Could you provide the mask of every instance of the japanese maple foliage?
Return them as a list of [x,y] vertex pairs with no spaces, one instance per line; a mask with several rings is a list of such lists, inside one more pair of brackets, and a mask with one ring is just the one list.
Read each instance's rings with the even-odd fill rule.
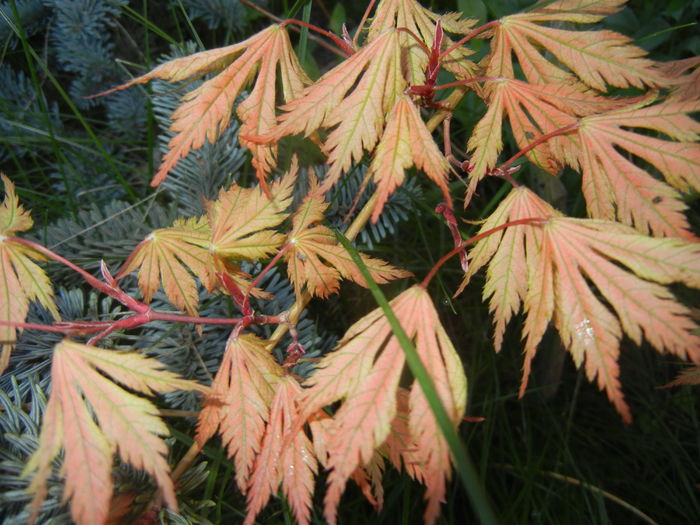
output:
[[[299,523],[310,523],[316,475],[327,470],[323,515],[333,524],[348,480],[354,480],[375,508],[382,505],[381,473],[391,464],[425,485],[426,523],[436,522],[452,471],[450,447],[424,389],[407,371],[404,345],[385,310],[378,308],[355,322],[305,379],[293,373],[303,352],[294,327],[306,304],[340,292],[342,279],[364,286],[402,279],[403,290],[389,304],[433,384],[452,428],[458,428],[467,404],[465,369],[428,292],[432,277],[449,258],[459,253],[464,276],[461,293],[479,270],[487,269],[483,297],[494,317],[494,349],[500,351],[508,322],[523,308],[524,363],[520,394],[525,393],[532,360],[550,323],[578,366],[603,390],[626,423],[634,416],[624,397],[618,361],[623,335],[638,345],[644,340],[657,350],[700,364],[700,342],[690,308],[678,301],[669,287],[673,282],[700,289],[700,246],[686,216],[685,194],[700,191],[700,124],[692,115],[700,110],[696,58],[668,64],[656,63],[626,37],[612,31],[582,28],[620,10],[625,0],[550,0],[478,27],[468,14],[436,14],[412,0],[381,0],[370,6],[371,22],[340,38],[315,28],[341,51],[339,61],[314,82],[304,73],[287,32],[294,20],[272,25],[240,43],[169,61],[115,90],[156,79],[179,81],[205,76],[203,84],[186,93],[172,117],[170,148],[151,183],[157,186],[183,156],[218,137],[232,117],[241,120],[239,143],[248,148],[259,185],[223,187],[201,217],[184,217],[144,238],[113,277],[104,263],[100,280],[40,245],[16,236],[33,226],[9,178],[3,175],[5,199],[0,210],[0,371],[5,369],[19,329],[39,326],[24,324],[31,300],[51,311],[57,322],[47,329],[67,334],[53,352],[51,391],[38,449],[27,467],[36,515],[55,456],[64,449],[65,490],[74,520],[81,525],[105,524],[114,485],[111,474],[113,455],[154,477],[160,492],[150,503],[178,507],[164,436],[168,433],[153,404],[140,396],[186,388],[202,392],[193,453],[218,433],[234,466],[236,485],[247,497],[249,524],[281,489]],[[447,223],[455,246],[415,285],[411,273],[373,256],[348,252],[326,220],[335,184],[365,159],[374,192],[344,233],[351,241],[369,220],[377,222],[388,200],[414,168],[442,199],[430,203]],[[178,378],[149,357],[98,347],[108,333],[136,329],[154,320],[227,325],[231,330],[211,387]],[[117,321],[74,322],[58,320],[50,279],[36,261],[55,260],[80,273],[90,285],[124,305],[131,313]],[[579,176],[588,218],[570,218],[514,178],[518,160],[535,165],[554,177]],[[489,176],[512,188],[471,239],[463,240],[454,200],[472,206],[481,182]],[[296,303],[280,316],[255,313],[250,297],[270,297],[257,286],[267,271],[279,263],[293,284]],[[279,142],[299,133],[325,153],[327,169],[323,178],[299,177],[304,158],[278,167]],[[451,146],[449,116],[470,89],[486,108],[464,143]],[[200,285],[210,294],[228,294],[240,315],[229,318],[199,318]],[[159,288],[181,315],[155,310],[149,304]],[[137,271],[141,300],[122,291],[120,281]],[[472,40],[481,38],[489,50],[479,62],[470,61]],[[280,361],[272,354],[287,330],[293,339]],[[251,325],[276,325],[268,340],[250,332]],[[455,80],[444,87],[435,84],[441,69]],[[263,264],[253,276],[242,269],[250,261]],[[516,146],[506,161],[501,157],[509,142]],[[188,454],[175,471],[181,472],[195,454]],[[443,88],[451,90],[437,102],[434,97]]]

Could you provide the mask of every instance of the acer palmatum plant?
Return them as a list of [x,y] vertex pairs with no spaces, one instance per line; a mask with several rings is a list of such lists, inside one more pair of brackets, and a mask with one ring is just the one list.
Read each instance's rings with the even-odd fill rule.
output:
[[[223,188],[201,217],[184,217],[147,235],[113,276],[103,263],[101,280],[35,242],[16,236],[33,225],[5,175],[5,199],[0,212],[2,370],[6,367],[19,329],[37,328],[66,334],[53,353],[51,390],[38,448],[24,470],[31,480],[33,517],[38,512],[55,456],[64,449],[65,494],[78,524],[107,524],[114,486],[111,474],[113,455],[155,477],[158,488],[148,507],[178,508],[174,480],[210,438],[218,433],[235,467],[235,482],[248,501],[248,524],[280,489],[299,523],[310,522],[315,479],[322,469],[328,470],[323,515],[332,524],[348,480],[355,480],[373,506],[382,506],[381,476],[388,463],[426,485],[426,523],[437,521],[454,460],[483,521],[493,513],[482,501],[455,436],[466,409],[466,379],[459,356],[441,324],[428,288],[443,263],[457,255],[465,278],[457,294],[486,266],[485,298],[494,317],[494,346],[499,351],[507,323],[523,308],[525,354],[520,395],[525,393],[532,360],[548,326],[553,325],[579,368],[606,393],[625,423],[633,419],[619,380],[618,356],[622,337],[700,363],[700,343],[690,312],[667,287],[674,282],[700,289],[700,246],[686,219],[683,195],[700,190],[700,125],[692,116],[700,110],[696,61],[660,64],[651,60],[625,36],[610,31],[580,29],[620,10],[623,0],[550,0],[481,26],[460,14],[435,14],[413,0],[381,0],[367,8],[368,23],[340,37],[295,19],[284,21],[230,46],[171,60],[116,90],[157,79],[179,81],[206,76],[205,81],[184,95],[172,118],[173,139],[151,185],[158,185],[187,153],[218,137],[232,117],[240,120],[239,144],[249,149],[258,185]],[[431,204],[447,226],[455,247],[415,284],[410,273],[348,246],[367,222],[376,220],[411,168],[425,175],[441,197]],[[137,330],[155,321],[231,326],[219,368],[210,387],[178,378],[152,358],[99,347],[111,333]],[[404,278],[405,291],[351,325],[335,349],[322,358],[305,380],[293,372],[305,353],[294,327],[309,300],[337,293],[343,278],[367,286]],[[37,262],[52,259],[65,265],[132,312],[116,321],[59,321],[50,281]],[[166,458],[166,428],[154,404],[140,396],[179,389],[195,389],[203,394],[192,450],[172,473]],[[579,173],[588,218],[567,217],[519,180],[517,161],[537,166],[554,177]],[[361,191],[372,182],[373,194],[341,235],[324,223],[334,185],[366,157],[369,164]],[[338,63],[315,81],[302,70],[287,30],[300,25],[320,34],[339,55]],[[465,238],[455,200],[472,207],[481,182],[493,177],[513,187],[472,238]],[[327,171],[320,180],[308,173],[301,198],[293,198],[304,158],[279,169],[280,143],[300,133],[326,156]],[[250,298],[269,299],[259,282],[276,264],[287,271],[297,302],[277,316],[256,313]],[[486,108],[464,144],[451,144],[450,115],[471,90]],[[201,284],[209,294],[227,294],[239,314],[230,318],[199,317]],[[51,327],[25,323],[30,301],[38,301],[57,318]],[[153,309],[149,304],[159,288],[180,314]],[[119,282],[136,271],[142,299],[126,294]],[[279,360],[272,354],[287,331],[293,336]],[[471,45],[478,38],[489,50],[478,62]],[[261,324],[276,326],[266,339],[250,331]],[[504,136],[511,137],[515,148],[503,161]],[[263,263],[257,274],[244,272],[244,262]],[[452,80],[437,84],[441,71]]]

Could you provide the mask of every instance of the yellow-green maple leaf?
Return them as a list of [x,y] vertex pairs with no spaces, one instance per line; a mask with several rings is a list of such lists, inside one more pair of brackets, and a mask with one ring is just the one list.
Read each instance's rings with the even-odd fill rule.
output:
[[[295,288],[296,297],[300,297],[304,285],[311,295],[325,298],[338,291],[340,278],[349,279],[363,286],[367,285],[361,273],[346,250],[338,242],[331,229],[317,223],[323,220],[325,211],[328,205],[319,194],[306,196],[295,214],[288,242],[290,246],[284,256],[287,263],[287,272]],[[360,256],[375,281],[385,283],[392,279],[408,277],[410,273],[397,269],[383,261],[361,254]]]
[[275,252],[285,242],[285,236],[273,229],[278,226],[288,217],[287,209],[292,201],[292,194],[297,168],[295,161],[287,174],[273,183],[269,190],[269,195],[265,195],[261,187],[245,188],[234,184],[230,189],[221,191],[217,199],[206,204],[207,215],[212,232],[210,250],[216,257],[251,260],[266,257]]
[[170,392],[181,389],[209,392],[208,388],[164,370],[161,363],[134,352],[111,351],[64,340],[55,347],[51,367],[52,389],[45,413],[37,451],[32,455],[24,471],[24,476],[35,473],[29,488],[34,495],[31,507],[34,516],[46,494],[46,481],[52,470],[52,461],[62,447],[66,450],[62,468],[66,475],[64,497],[71,500],[71,514],[77,525],[102,525],[106,523],[113,488],[112,471],[113,456],[116,452],[129,464],[154,476],[168,506],[174,510],[178,508],[167,458],[167,446],[159,436],[168,435],[167,427],[158,416],[157,407],[150,402],[121,388],[105,374],[133,391],[149,395],[155,392]]
[[[196,314],[199,297],[194,276],[198,277],[209,292],[217,286],[216,272],[227,273],[244,291],[248,289],[247,275],[233,265],[228,263],[228,259],[249,260],[265,257],[275,251],[283,244],[285,237],[273,229],[285,220],[288,215],[285,210],[290,206],[296,168],[295,164],[287,175],[270,185],[270,198],[265,196],[261,188],[244,188],[235,184],[227,190],[222,190],[216,200],[207,203],[207,213],[206,217],[175,220],[172,227],[157,230],[148,235],[136,248],[118,274],[118,278],[138,269],[139,285],[143,292],[145,301],[149,302],[161,283],[168,299],[172,304],[192,315]],[[259,289],[251,289],[251,294],[260,297],[270,297]]]
[[139,268],[138,279],[139,285],[143,293],[145,302],[150,302],[160,282],[169,301],[175,306],[186,311],[191,315],[196,315],[199,297],[195,280],[187,268],[198,277],[210,291],[214,286],[214,271],[208,249],[211,231],[205,218],[192,218],[187,220],[179,219],[174,222],[172,227],[153,231],[136,248],[118,274],[117,279]]
[[33,222],[30,216],[19,203],[13,184],[7,176],[0,174],[5,188],[5,197],[0,209],[0,319],[8,324],[0,325],[0,374],[2,374],[9,362],[11,352],[15,345],[17,328],[10,323],[25,322],[30,301],[36,301],[49,310],[53,317],[58,320],[59,315],[53,299],[53,292],[50,281],[44,271],[34,261],[42,261],[46,259],[44,255],[26,246],[13,241],[12,237],[15,233],[25,231],[32,227]]

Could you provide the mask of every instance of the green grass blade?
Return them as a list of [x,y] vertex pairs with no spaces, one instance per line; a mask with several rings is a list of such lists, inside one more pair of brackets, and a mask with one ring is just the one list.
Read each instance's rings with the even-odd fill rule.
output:
[[438,395],[432,380],[420,359],[412,342],[401,325],[384,295],[372,277],[357,251],[346,237],[336,230],[336,235],[339,241],[348,252],[361,272],[373,296],[389,322],[392,330],[403,350],[410,369],[423,391],[439,426],[447,442],[459,476],[482,524],[494,524],[498,522],[482,483],[470,457],[451,421]]

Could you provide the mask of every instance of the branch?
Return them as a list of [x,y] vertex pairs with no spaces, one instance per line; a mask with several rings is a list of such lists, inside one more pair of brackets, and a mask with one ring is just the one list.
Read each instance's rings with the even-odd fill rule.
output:
[[494,233],[511,226],[527,224],[537,224],[541,225],[546,223],[548,219],[538,218],[524,218],[505,223],[474,236],[467,240],[462,242],[449,252],[439,259],[422,282],[420,286],[426,289],[439,268],[448,260],[455,255],[463,251],[468,246]]

